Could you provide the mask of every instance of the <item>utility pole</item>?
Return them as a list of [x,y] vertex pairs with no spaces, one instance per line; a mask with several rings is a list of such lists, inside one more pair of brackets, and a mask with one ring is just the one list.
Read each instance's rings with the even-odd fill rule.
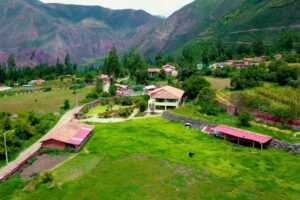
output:
[[6,132],[4,132],[4,140],[5,152],[6,160],[6,164],[8,164],[8,154],[7,150],[6,137]]

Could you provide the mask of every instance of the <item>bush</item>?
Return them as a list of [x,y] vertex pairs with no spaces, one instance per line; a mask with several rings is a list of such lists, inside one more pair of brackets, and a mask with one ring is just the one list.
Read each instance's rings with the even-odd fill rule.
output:
[[200,112],[204,114],[211,115],[215,116],[219,114],[222,110],[220,107],[213,103],[205,103],[207,104],[202,104],[201,107]]
[[68,99],[64,100],[64,102],[62,108],[61,106],[62,110],[66,111],[66,110],[70,109],[70,103]]
[[141,112],[145,112],[147,109],[147,102],[143,100],[140,101],[140,103],[139,101],[137,105],[140,111]]
[[54,176],[53,176],[52,172],[46,172],[40,176],[41,181],[44,183],[49,183],[53,181],[54,180]]
[[52,90],[52,88],[50,87],[45,87],[41,90],[44,92],[48,92]]
[[129,106],[133,104],[133,103],[130,97],[123,97],[121,103],[123,106]]
[[245,110],[241,111],[241,112],[239,116],[239,120],[242,126],[250,126],[250,121],[253,119],[251,114],[248,110]]

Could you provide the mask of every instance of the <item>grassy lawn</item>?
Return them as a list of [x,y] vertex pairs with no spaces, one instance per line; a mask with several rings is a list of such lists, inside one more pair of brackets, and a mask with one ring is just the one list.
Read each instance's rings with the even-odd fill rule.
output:
[[[101,105],[97,106],[89,110],[89,111],[86,115],[87,117],[91,117],[100,113],[104,113],[107,110],[108,106],[104,106]],[[123,108],[127,107],[125,106],[114,105],[112,108],[112,110],[118,110],[122,108]]]
[[230,78],[215,78],[210,76],[206,76],[205,79],[211,84],[214,89],[220,90],[224,90],[229,88],[232,86],[230,85],[231,81]]
[[[31,111],[37,112],[39,113],[58,112],[63,103],[65,99],[69,99],[71,107],[75,107],[76,103],[76,99],[74,93],[73,95],[73,90],[65,89],[61,89],[59,90],[55,90],[47,92],[41,92],[29,93],[11,96],[1,97],[0,100],[0,111],[16,113]],[[87,88],[78,89],[77,91],[78,101],[82,101],[92,88],[90,87],[85,87]]]
[[243,127],[240,125],[238,117],[225,113],[221,113],[216,116],[210,116],[201,114],[197,109],[197,108],[190,103],[186,103],[182,108],[174,110],[169,111],[175,114],[181,116],[187,117],[191,119],[197,120],[214,123],[215,124],[222,124],[235,127],[244,129],[271,136],[277,139],[278,139],[294,143],[300,142],[300,134],[295,137],[293,136],[296,131],[294,130],[289,130],[277,128],[275,128],[271,126],[265,126],[262,124],[257,124],[253,123],[253,125],[249,127]]
[[[153,118],[114,124],[97,124],[95,133],[81,152],[75,157],[54,170],[54,183],[46,184],[40,183],[33,188],[31,181],[24,181],[16,176],[0,185],[0,199],[115,199],[223,199],[300,199],[299,168],[300,156],[293,154],[273,149],[261,150],[244,147],[233,147],[224,141],[212,138],[195,130],[185,128],[180,124],[163,120],[159,118]],[[192,151],[196,154],[193,158],[189,158],[188,153]]]

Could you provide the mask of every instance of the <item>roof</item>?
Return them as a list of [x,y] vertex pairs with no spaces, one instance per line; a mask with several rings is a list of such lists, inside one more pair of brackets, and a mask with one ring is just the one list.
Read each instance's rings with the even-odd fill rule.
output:
[[159,88],[155,90],[150,93],[151,98],[156,99],[181,99],[183,96],[185,92],[184,91],[171,86],[165,86],[160,88]]
[[129,87],[126,85],[115,84],[116,87],[118,88],[127,89]]
[[63,124],[63,125],[59,127],[47,137],[42,141],[54,140],[69,144],[78,145],[80,145],[90,134],[94,128],[94,126],[87,125],[83,124],[74,123],[68,122],[70,123]]
[[268,142],[268,141],[272,140],[272,137],[252,132],[239,129],[223,125],[220,125],[213,129],[216,131],[222,133],[240,138],[248,139],[249,140],[258,142],[263,144]]
[[148,85],[150,86],[145,86],[145,88],[143,89],[149,90],[153,90],[157,88],[155,85]]
[[164,65],[163,68],[165,70],[176,70],[176,67],[175,67],[171,65]]
[[0,92],[11,90],[13,89],[10,87],[4,86],[0,86]]
[[150,73],[159,73],[161,70],[157,68],[149,68],[148,71]]

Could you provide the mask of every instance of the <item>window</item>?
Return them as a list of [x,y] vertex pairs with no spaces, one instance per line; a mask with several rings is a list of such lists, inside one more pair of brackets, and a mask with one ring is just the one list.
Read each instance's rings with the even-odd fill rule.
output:
[[167,106],[167,108],[168,110],[177,108],[174,106]]
[[165,110],[165,106],[156,106],[156,110]]
[[156,102],[163,103],[161,102],[165,102],[165,99],[156,99]]
[[176,103],[178,101],[175,99],[167,99],[166,101],[170,103]]

